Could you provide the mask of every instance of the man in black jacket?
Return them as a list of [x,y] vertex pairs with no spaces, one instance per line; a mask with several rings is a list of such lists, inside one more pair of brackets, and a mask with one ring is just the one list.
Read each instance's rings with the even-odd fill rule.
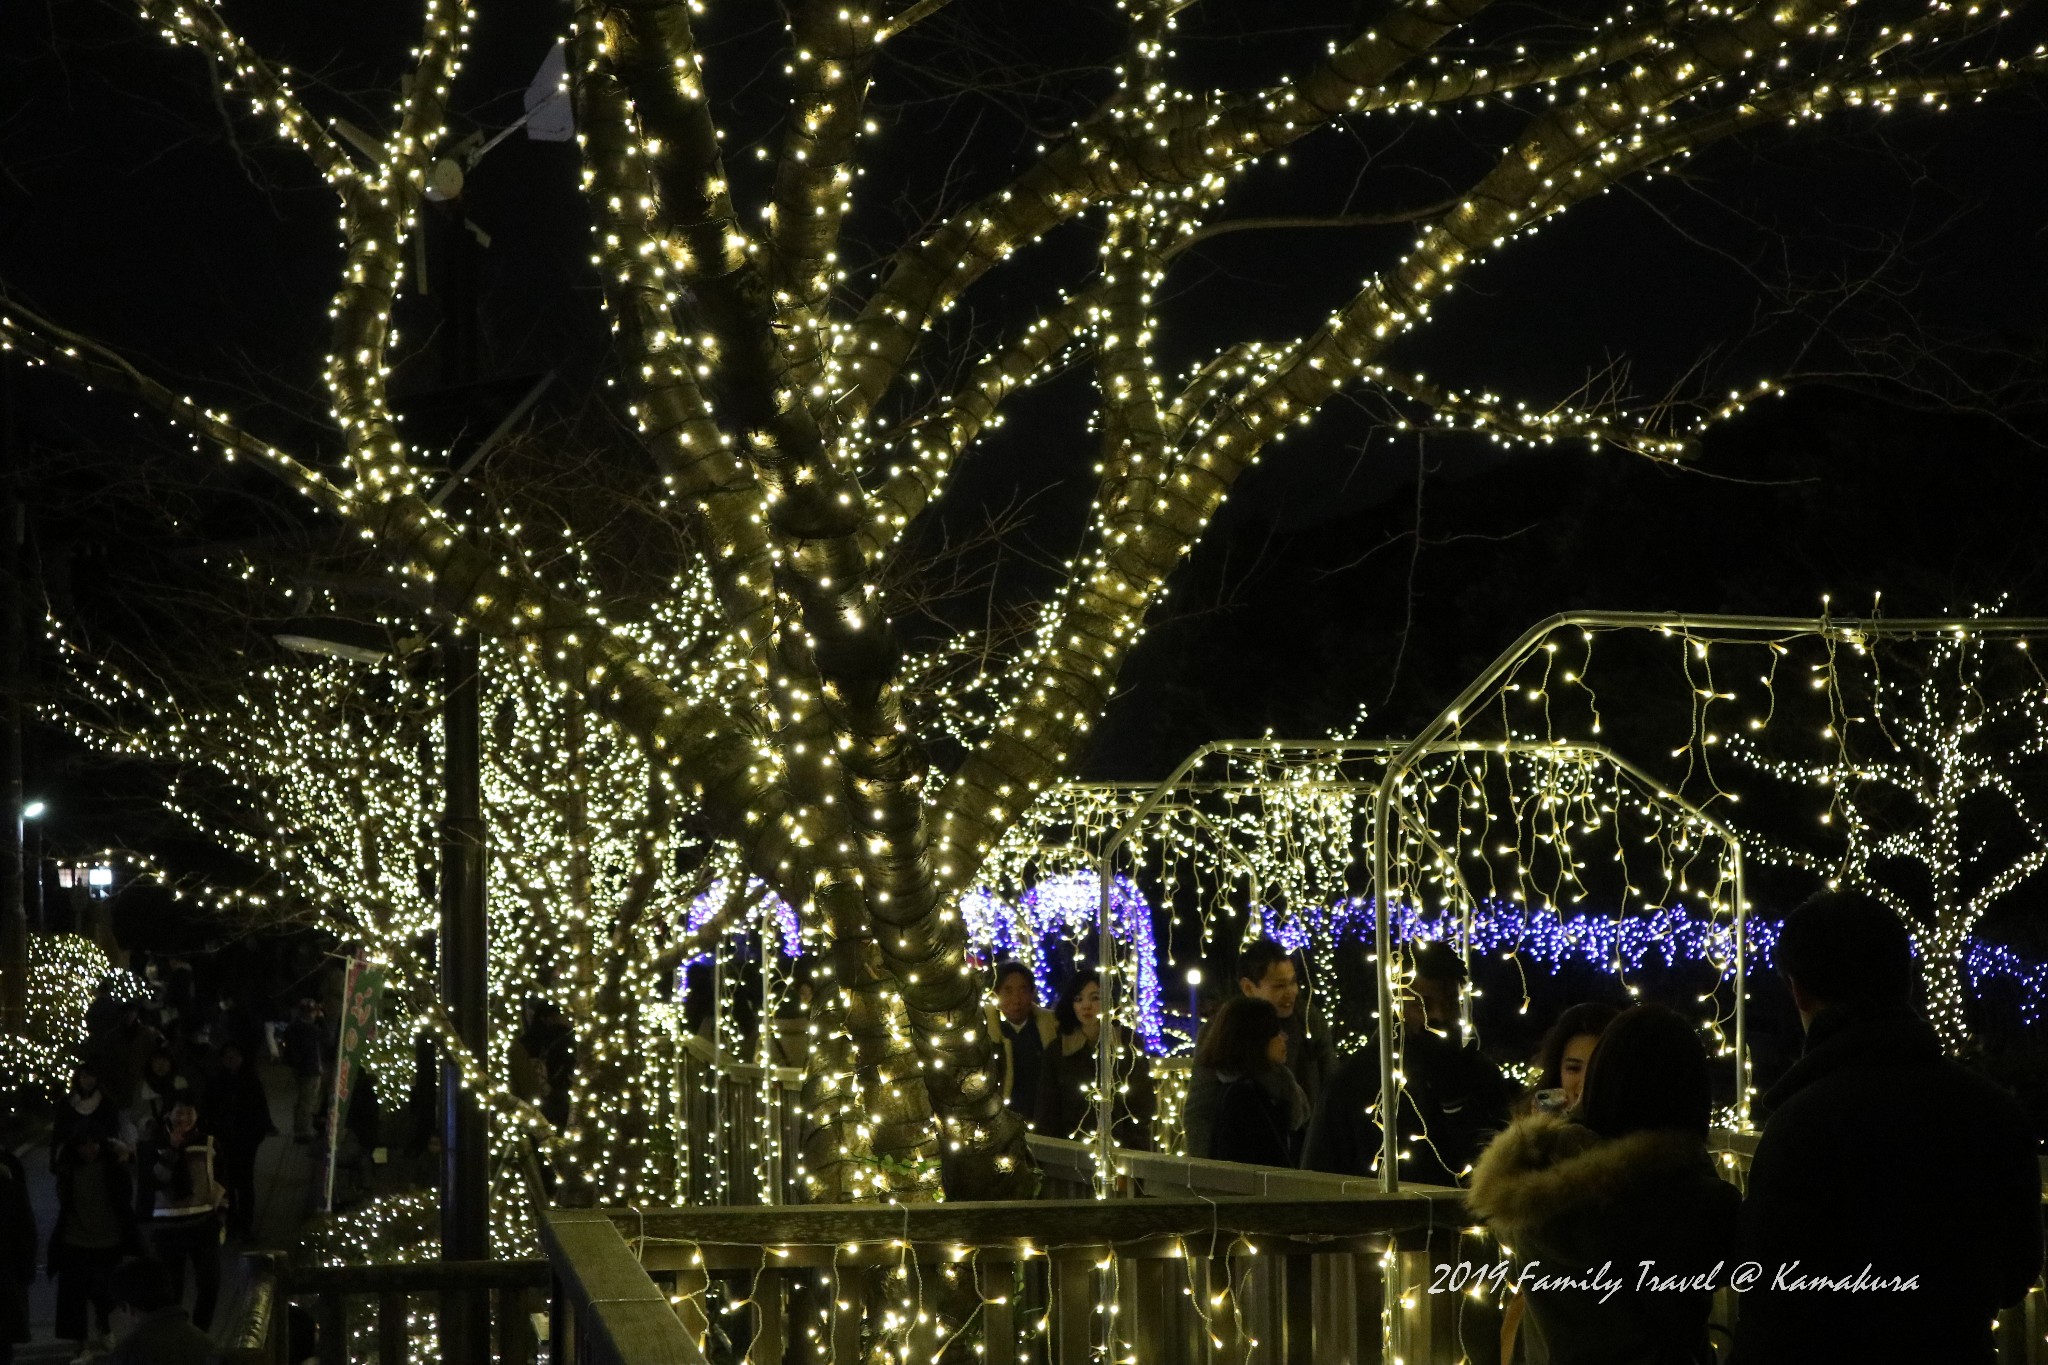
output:
[[[1401,1116],[1398,1124],[1401,1180],[1416,1183],[1456,1186],[1492,1136],[1507,1125],[1511,1087],[1474,1041],[1460,1040],[1459,995],[1468,970],[1450,945],[1431,941],[1413,947],[1413,987],[1403,1003]],[[1345,1059],[1333,1070],[1313,1111],[1302,1164],[1306,1169],[1358,1177],[1374,1176],[1382,1149],[1382,1131],[1372,1112],[1381,1090],[1377,1038]]]
[[1734,1360],[1744,1365],[1841,1360],[1870,1365],[1898,1362],[1986,1363],[1994,1359],[1991,1322],[1998,1309],[2019,1302],[2042,1269],[2041,1183],[2035,1142],[2015,1101],[1944,1056],[1932,1028],[1912,1003],[1917,976],[1905,927],[1884,905],[1857,893],[1826,893],[1795,910],[1779,939],[1776,958],[1807,1032],[1805,1054],[1764,1099],[1770,1116],[1756,1151],[1743,1210],[1742,1258],[1758,1267],[1756,1283],[1742,1294]]

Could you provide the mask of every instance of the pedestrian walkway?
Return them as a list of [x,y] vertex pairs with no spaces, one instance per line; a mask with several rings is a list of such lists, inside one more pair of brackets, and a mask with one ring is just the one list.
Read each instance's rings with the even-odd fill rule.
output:
[[[223,1247],[223,1275],[213,1326],[216,1332],[223,1331],[244,1288],[241,1276],[241,1252],[263,1249],[288,1250],[297,1244],[304,1223],[319,1196],[322,1171],[318,1144],[298,1144],[291,1139],[293,1081],[287,1068],[264,1061],[259,1065],[274,1123],[281,1135],[265,1140],[258,1152],[256,1217],[250,1236],[231,1235]],[[76,1346],[54,1340],[56,1286],[46,1273],[39,1275],[30,1289],[30,1343],[16,1348],[16,1365],[51,1365],[72,1360]],[[46,1144],[39,1143],[19,1153],[28,1177],[38,1232],[39,1258],[45,1253],[57,1212],[56,1184]]]

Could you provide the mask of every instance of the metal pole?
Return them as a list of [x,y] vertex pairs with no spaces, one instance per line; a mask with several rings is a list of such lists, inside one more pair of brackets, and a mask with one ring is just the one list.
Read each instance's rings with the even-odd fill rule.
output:
[[1735,1001],[1736,1093],[1737,1127],[1746,1131],[1750,1126],[1749,1063],[1747,1028],[1747,979],[1746,932],[1747,902],[1742,849],[1739,841],[1732,845],[1732,858],[1735,905],[1734,915],[1736,996]]
[[[458,1039],[482,1065],[488,1062],[486,851],[481,805],[479,648],[477,636],[456,621],[444,639],[444,775],[446,806],[442,828],[439,960],[443,1002]],[[483,1260],[490,1256],[487,1117],[479,1097],[466,1091],[454,1058],[444,1055],[442,1067],[442,1255],[449,1260]],[[428,219],[442,240],[441,307],[443,318],[442,381],[451,387],[473,383],[478,369],[474,247],[459,197],[435,206]],[[449,1293],[441,1297],[441,1358],[454,1361],[487,1359],[490,1349],[489,1299],[481,1293]]]
[[1107,1198],[1115,1194],[1112,1086],[1114,1082],[1112,987],[1114,976],[1111,898],[1113,883],[1111,853],[1106,851],[1099,865],[1098,949],[1101,1000],[1097,1048],[1098,1092],[1095,1141],[1097,1150],[1096,1197]]
[[25,801],[22,715],[23,703],[23,624],[25,509],[10,490],[0,508],[0,522],[4,522],[6,556],[0,626],[5,633],[0,648],[0,705],[6,711],[0,727],[0,741],[3,745],[8,819],[4,850],[0,850],[0,897],[5,897],[0,909],[0,1027],[17,1034],[25,1031],[28,958],[25,869]]
[[1385,1194],[1398,1191],[1398,1125],[1399,1099],[1395,1079],[1395,1031],[1401,1023],[1392,990],[1390,905],[1392,893],[1390,831],[1393,788],[1399,770],[1390,764],[1374,794],[1372,851],[1375,893],[1374,934],[1378,1002],[1379,1104],[1382,1139],[1380,1187]]
[[[488,1025],[485,968],[485,832],[481,816],[478,654],[476,635],[454,630],[442,644],[446,672],[444,705],[446,806],[442,826],[439,958],[442,1000],[459,1041],[481,1062],[488,1059]],[[461,1071],[452,1055],[444,1055],[442,1063],[442,1255],[449,1260],[489,1260],[486,1116],[479,1098],[463,1085]],[[442,1331],[443,1359],[482,1360],[488,1351],[487,1301],[474,1294],[444,1300]]]

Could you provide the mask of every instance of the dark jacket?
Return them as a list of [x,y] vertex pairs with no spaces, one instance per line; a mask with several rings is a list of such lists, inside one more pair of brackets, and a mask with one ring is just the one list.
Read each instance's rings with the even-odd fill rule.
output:
[[[104,1178],[113,1228],[121,1249],[130,1253],[138,1252],[141,1248],[136,1233],[135,1207],[132,1194],[134,1178],[130,1163],[111,1150],[103,1146],[94,1164]],[[58,1210],[50,1236],[50,1262],[54,1265],[58,1258],[58,1247],[67,1244],[76,1220],[76,1197],[80,1163],[74,1157],[60,1161],[56,1171]]]
[[[1038,1133],[1055,1138],[1081,1137],[1094,1130],[1093,1098],[1098,1082],[1097,1050],[1082,1033],[1060,1034],[1043,1058],[1033,1126]],[[1149,1126],[1156,1102],[1147,1060],[1142,1053],[1129,1052],[1133,1060],[1124,1078],[1127,1090],[1116,1098],[1117,1114],[1112,1131],[1114,1141],[1125,1148],[1150,1148]]]
[[1297,1087],[1287,1073],[1275,1067],[1270,1074],[1233,1077],[1221,1083],[1211,1131],[1209,1149],[1191,1154],[1211,1159],[1267,1166],[1292,1167],[1298,1133],[1296,1117],[1306,1119],[1305,1104],[1294,1092]]
[[23,1164],[6,1148],[0,1145],[0,1343],[19,1343],[29,1340],[28,1287],[36,1273],[38,1233]]
[[326,1066],[327,1032],[318,1021],[296,1016],[285,1028],[282,1048],[284,1059],[296,1075],[301,1078],[322,1075]]
[[267,1137],[277,1132],[266,1091],[253,1063],[245,1060],[239,1069],[231,1071],[223,1068],[214,1080],[207,1093],[204,1113],[225,1147],[255,1148]]
[[[1515,1253],[1517,1275],[1528,1304],[1521,1336],[1528,1365],[1710,1365],[1713,1358],[1706,1327],[1713,1292],[1703,1285],[1725,1286],[1732,1272],[1740,1193],[1716,1175],[1702,1137],[1675,1130],[1642,1131],[1610,1140],[1558,1116],[1539,1115],[1517,1121],[1490,1144],[1474,1167],[1467,1203]],[[1654,1276],[1665,1281],[1702,1277],[1697,1288],[1646,1283],[1643,1261],[1654,1262]]]
[[[1454,1186],[1491,1137],[1507,1124],[1510,1089],[1496,1066],[1473,1045],[1461,1046],[1434,1032],[1418,1029],[1407,1032],[1404,1061],[1406,1079],[1399,1130],[1404,1157],[1400,1176],[1403,1181]],[[1330,1077],[1310,1123],[1302,1165],[1307,1169],[1357,1177],[1374,1175],[1382,1145],[1380,1128],[1369,1112],[1379,1096],[1379,1062],[1376,1040],[1365,1049],[1342,1060]]]
[[1032,1015],[1022,1027],[1012,1028],[993,1004],[985,1007],[984,1015],[990,1040],[1001,1048],[1004,1061],[1003,1097],[1007,1107],[1028,1118],[1034,1115],[1044,1057],[1057,1046],[1058,1028],[1056,1016],[1049,1010],[1035,1006]]
[[[1328,1040],[1307,1034],[1300,1012],[1282,1019],[1282,1028],[1288,1039],[1287,1068],[1302,1090],[1312,1113],[1340,1064]],[[1213,1068],[1197,1066],[1191,1068],[1187,1093],[1183,1106],[1183,1132],[1188,1155],[1202,1157],[1213,1145],[1212,1129],[1224,1087]],[[1286,1165],[1298,1165],[1301,1135],[1297,1134],[1296,1150]],[[1201,1040],[1199,1034],[1196,1047],[1199,1052]]]
[[[1990,1362],[1994,1357],[1990,1324],[1997,1309],[2018,1302],[2043,1269],[2041,1186],[2036,1149],[2021,1108],[1997,1088],[1944,1057],[1933,1030],[1916,1011],[1823,1011],[1811,1024],[1805,1054],[1764,1099],[1771,1114],[1755,1152],[1743,1213],[1743,1256],[1765,1265],[1764,1279],[1742,1297],[1734,1360],[1746,1365],[1839,1360]],[[1796,1284],[1800,1276],[1853,1277],[1867,1269],[1869,1277],[1917,1277],[1916,1288],[1841,1292]],[[1798,1263],[1780,1284],[1777,1267]]]
[[207,1365],[216,1358],[217,1348],[210,1336],[193,1325],[183,1308],[168,1308],[146,1317],[121,1339],[101,1365]]
[[[138,1149],[136,1160],[136,1213],[138,1220],[155,1227],[184,1226],[216,1217],[224,1191],[219,1186],[221,1172],[211,1137],[204,1127],[195,1127],[182,1145],[174,1145],[167,1137],[145,1141]],[[200,1187],[195,1177],[210,1170],[215,1186],[211,1190]]]
[[105,1142],[119,1142],[132,1148],[136,1135],[120,1109],[103,1088],[97,1092],[97,1103],[87,1112],[79,1112],[69,1094],[58,1101],[53,1113],[50,1146],[53,1168],[75,1134],[91,1132]]

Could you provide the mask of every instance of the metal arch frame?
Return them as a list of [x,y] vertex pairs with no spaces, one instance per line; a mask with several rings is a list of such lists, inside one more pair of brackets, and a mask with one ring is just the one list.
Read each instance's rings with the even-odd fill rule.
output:
[[[1253,782],[1188,784],[1185,777],[1204,760],[1219,753],[1246,754],[1285,752],[1313,755],[1383,754],[1389,763],[1405,759],[1411,771],[1415,758],[1438,753],[1511,753],[1585,757],[1605,764],[1641,783],[1652,798],[1704,824],[1728,846],[1736,909],[1738,1094],[1746,1091],[1745,990],[1743,943],[1745,892],[1741,839],[1731,828],[1605,745],[1591,742],[1518,740],[1492,741],[1445,739],[1440,735],[1433,740],[1288,740],[1269,738],[1209,741],[1193,751],[1128,814],[1096,855],[1098,880],[1098,962],[1106,967],[1114,960],[1115,946],[1111,905],[1114,856],[1138,829],[1177,791],[1242,786],[1249,791],[1273,784]],[[1390,952],[1388,921],[1384,909],[1387,885],[1383,872],[1382,817],[1395,793],[1387,780],[1316,780],[1318,788],[1372,791],[1373,850],[1376,893],[1375,944],[1382,1026],[1379,1030],[1382,1096],[1392,1091],[1394,1025],[1390,1027],[1391,993],[1385,966]],[[1097,1198],[1108,1197],[1115,1189],[1112,1125],[1098,1112],[1095,1137]],[[1114,1085],[1114,1049],[1099,1043],[1097,1085],[1105,1107]],[[1111,1020],[1114,973],[1104,974],[1103,1018]],[[1386,1181],[1395,1142],[1389,1141],[1382,1154],[1382,1188],[1397,1188]],[[1087,784],[1131,790],[1131,784]],[[1396,1125],[1382,1125],[1384,1133],[1397,1136]]]
[[[1690,637],[1693,632],[1818,637],[1860,644],[1872,639],[1983,635],[2024,637],[2048,632],[2048,618],[1847,618],[1596,611],[1555,614],[1525,631],[1389,760],[1373,809],[1372,856],[1375,884],[1375,950],[1379,959],[1381,1096],[1393,1091],[1395,1050],[1392,1040],[1400,1024],[1392,1009],[1392,985],[1387,968],[1390,954],[1389,904],[1392,891],[1388,861],[1392,820],[1399,783],[1460,719],[1465,710],[1492,689],[1554,631],[1576,627],[1585,630],[1646,629]],[[1743,931],[1748,906],[1738,879],[1736,924],[1738,1107],[1747,1124],[1746,946]],[[1385,1193],[1399,1190],[1397,1125],[1384,1123],[1380,1181]]]

